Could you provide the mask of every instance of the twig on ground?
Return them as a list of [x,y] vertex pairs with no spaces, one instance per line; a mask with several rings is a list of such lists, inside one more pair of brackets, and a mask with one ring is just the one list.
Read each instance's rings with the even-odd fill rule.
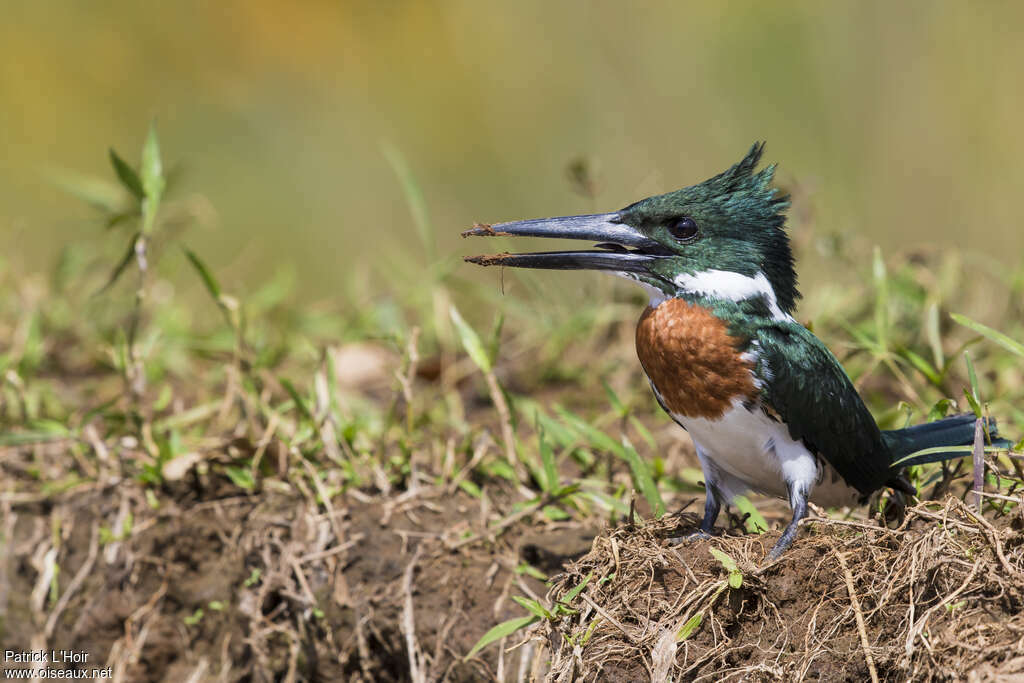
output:
[[852,575],[842,552],[837,552],[836,556],[843,570],[846,585],[855,616],[858,631],[867,666],[873,683],[878,683],[879,679],[871,651],[863,615],[855,589]]
[[414,683],[426,683],[425,661],[419,644],[416,638],[412,590],[413,578],[416,566],[422,554],[422,546],[418,546],[405,570],[403,575],[402,588],[404,598],[402,618],[402,630],[404,634],[409,662],[409,672],[410,680]]
[[506,458],[512,467],[516,470],[520,481],[528,480],[527,472],[520,461],[515,448],[515,437],[512,427],[511,413],[503,392],[499,384],[496,376],[492,370],[484,373],[490,396],[499,417],[503,444]]
[[99,524],[94,524],[92,531],[88,553],[87,557],[66,588],[49,615],[44,630],[44,637],[48,642],[52,637],[58,620],[72,598],[91,572],[98,555],[99,543]]

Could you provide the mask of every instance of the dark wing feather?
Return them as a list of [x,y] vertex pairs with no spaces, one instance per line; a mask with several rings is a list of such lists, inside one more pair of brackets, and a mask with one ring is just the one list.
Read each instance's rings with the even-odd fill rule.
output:
[[796,323],[780,323],[760,327],[755,335],[760,345],[760,364],[769,371],[771,379],[766,385],[762,397],[767,409],[776,413],[787,426],[791,437],[804,443],[810,451],[826,459],[848,484],[866,495],[880,488],[892,477],[889,453],[876,423],[838,361],[824,345],[807,329]]

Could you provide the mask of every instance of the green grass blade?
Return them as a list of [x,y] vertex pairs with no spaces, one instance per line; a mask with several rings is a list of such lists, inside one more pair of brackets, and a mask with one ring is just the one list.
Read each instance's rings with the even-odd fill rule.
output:
[[647,427],[636,416],[631,414],[628,419],[630,423],[650,449],[656,451],[657,449],[657,444],[653,435]]
[[583,438],[593,447],[602,450],[616,452],[621,448],[616,441],[599,429],[595,427],[585,420],[562,406],[555,406],[555,411],[570,428]]
[[629,464],[634,482],[652,509],[656,518],[659,518],[665,514],[665,505],[648,465],[640,456],[627,439],[623,436],[623,445],[617,454]]
[[553,615],[537,601],[519,596],[512,596],[512,600],[529,611],[538,618],[550,619]]
[[627,514],[630,507],[619,498],[607,494],[602,491],[589,490],[584,492],[584,496],[601,507],[619,515],[623,515]]
[[769,527],[765,519],[746,496],[738,495],[732,501],[741,514],[746,515],[744,522],[746,530],[750,533],[761,534],[767,531]]
[[16,432],[0,433],[0,447],[19,446],[54,441],[68,438],[69,434],[67,431],[63,433],[51,431],[26,431],[24,432]]
[[150,125],[148,134],[142,150],[141,175],[141,183],[145,196],[143,203],[143,232],[147,234],[151,231],[155,221],[155,217],[166,185],[163,170],[159,143],[156,131],[155,122]]
[[469,479],[465,479],[459,482],[459,488],[476,499],[481,499],[483,494],[482,489]]
[[496,362],[499,353],[501,340],[501,334],[505,320],[505,313],[500,311],[496,317],[494,326],[492,331],[487,350],[488,357],[492,365]]
[[155,123],[152,121],[142,151],[141,176],[141,185],[147,198],[152,200],[159,201],[165,186],[165,180],[163,176],[163,169],[159,143]]
[[607,381],[602,379],[601,383],[610,402],[614,410],[619,417],[625,417],[629,412]]
[[994,329],[960,314],[954,313],[950,313],[951,318],[957,323],[974,331],[1001,346],[1005,349],[1019,356],[1024,357],[1024,345],[1008,336]]
[[974,366],[968,351],[964,351],[965,362],[967,367],[970,390],[964,389],[964,394],[977,418],[982,418],[982,412],[979,395],[977,377]]
[[732,572],[738,570],[738,566],[735,561],[727,554],[717,548],[711,547],[708,549],[712,555],[718,560],[727,571]]
[[539,450],[543,466],[544,478],[544,490],[549,493],[557,487],[559,482],[557,467],[554,454],[550,444],[546,441],[544,432],[542,427],[538,427]]
[[110,160],[118,178],[122,184],[136,199],[141,200],[145,197],[145,192],[143,188],[142,182],[135,170],[122,159],[112,147],[109,151]]
[[454,305],[451,305],[449,309],[450,316],[461,341],[469,356],[484,373],[490,373],[493,367],[487,352],[478,334],[463,318]]
[[[962,453],[962,456],[952,456],[949,460],[965,457],[971,457],[973,450],[973,445],[965,445],[961,446],[941,446],[922,449],[914,452],[892,463],[890,467],[896,467],[903,463],[919,457],[940,453]],[[999,453],[1004,452],[1008,449],[996,446],[985,446],[985,453]]]
[[594,448],[610,452],[626,462],[630,467],[634,484],[647,501],[656,517],[661,517],[665,511],[665,506],[648,464],[640,456],[625,436],[621,445],[604,432],[561,406],[556,406],[556,413]]
[[875,313],[876,339],[878,345],[883,352],[888,350],[888,330],[889,322],[888,318],[889,292],[886,266],[879,247],[875,246],[873,252],[873,274],[876,291]]
[[94,294],[95,297],[109,290],[119,279],[133,259],[135,255],[136,244],[141,236],[141,233],[136,233],[129,242],[128,247],[120,260],[111,273],[106,283],[98,290]]
[[533,615],[509,620],[501,623],[488,630],[463,658],[463,661],[467,661],[485,647],[522,629],[539,620],[539,618]]
[[693,635],[701,625],[703,617],[703,613],[697,613],[688,620],[679,630],[676,637],[677,642],[685,640]]
[[182,247],[187,258],[202,280],[208,292],[218,306],[222,305],[220,300],[221,290],[219,284],[205,264],[194,252],[186,247]]
[[426,251],[429,262],[434,262],[436,247],[425,199],[422,191],[404,156],[398,148],[389,142],[381,141],[381,151],[385,158],[398,178],[411,213],[417,232]]
[[902,349],[899,353],[929,380],[932,384],[941,385],[942,378],[939,372],[933,367],[929,361],[910,349]]
[[580,583],[565,594],[565,595],[558,601],[567,605],[578,596],[587,585],[592,578],[594,572],[589,572]]
[[244,468],[235,466],[225,466],[225,473],[235,485],[244,490],[251,491],[255,489],[255,482],[251,472],[248,468]]
[[946,361],[942,344],[940,329],[939,308],[938,303],[932,302],[928,307],[926,312],[925,329],[927,338],[932,351],[935,368],[943,368]]
[[279,382],[292,399],[301,415],[315,423],[315,419],[305,400],[297,390],[294,385],[290,380],[280,377]]

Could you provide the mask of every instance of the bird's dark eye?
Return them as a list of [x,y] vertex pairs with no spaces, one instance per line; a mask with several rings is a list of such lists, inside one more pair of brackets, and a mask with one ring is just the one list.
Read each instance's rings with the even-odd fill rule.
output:
[[670,234],[676,239],[680,241],[688,241],[693,239],[699,234],[699,229],[695,221],[689,217],[684,217],[674,221],[669,227]]

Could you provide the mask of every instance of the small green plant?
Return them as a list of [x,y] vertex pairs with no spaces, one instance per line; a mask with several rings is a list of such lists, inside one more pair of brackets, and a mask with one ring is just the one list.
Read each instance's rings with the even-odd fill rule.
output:
[[743,581],[743,575],[736,562],[728,555],[717,548],[711,547],[709,551],[722,565],[728,573],[728,584],[730,588],[735,589],[741,588]]
[[724,552],[714,547],[710,547],[709,550],[711,554],[723,567],[728,573],[726,580],[722,582],[700,610],[695,612],[684,621],[676,631],[676,642],[686,640],[696,633],[702,624],[707,610],[712,608],[717,600],[727,588],[738,590],[742,587],[744,578],[742,573],[734,559]]
[[470,659],[485,647],[506,637],[542,619],[554,621],[564,616],[575,614],[576,610],[570,605],[586,587],[592,578],[592,573],[588,573],[580,583],[570,590],[556,602],[552,609],[545,608],[542,604],[535,600],[518,596],[511,597],[515,602],[528,611],[530,615],[509,620],[496,625],[486,632],[464,657],[463,661]]
[[113,270],[101,291],[105,291],[114,285],[131,264],[135,264],[138,277],[133,306],[125,334],[125,347],[127,354],[127,361],[124,368],[126,382],[137,401],[145,390],[146,377],[141,350],[137,344],[143,321],[150,277],[151,244],[160,206],[166,187],[163,165],[155,124],[151,125],[142,149],[140,168],[138,172],[111,149],[109,153],[112,164],[118,179],[134,200],[134,204],[129,210],[111,214],[107,222],[110,227],[124,221],[136,219],[136,230],[132,233],[123,256]]
[[676,637],[676,641],[684,641],[693,635],[699,628],[703,620],[703,612],[698,612],[688,619],[677,632]]
[[262,571],[258,568],[254,568],[250,573],[250,574],[243,583],[246,588],[251,587],[257,584],[261,579]]
[[503,319],[499,318],[490,345],[485,346],[476,332],[464,319],[453,304],[449,310],[451,320],[467,353],[483,374],[487,384],[490,397],[498,413],[501,424],[501,432],[506,460],[519,474],[523,475],[523,467],[517,452],[512,416],[503,390],[498,381],[493,368],[499,347],[498,342]]
[[118,529],[112,529],[106,526],[101,525],[99,528],[99,540],[102,546],[110,543],[122,541],[130,537],[134,526],[134,518],[133,514],[129,512],[125,517]]

